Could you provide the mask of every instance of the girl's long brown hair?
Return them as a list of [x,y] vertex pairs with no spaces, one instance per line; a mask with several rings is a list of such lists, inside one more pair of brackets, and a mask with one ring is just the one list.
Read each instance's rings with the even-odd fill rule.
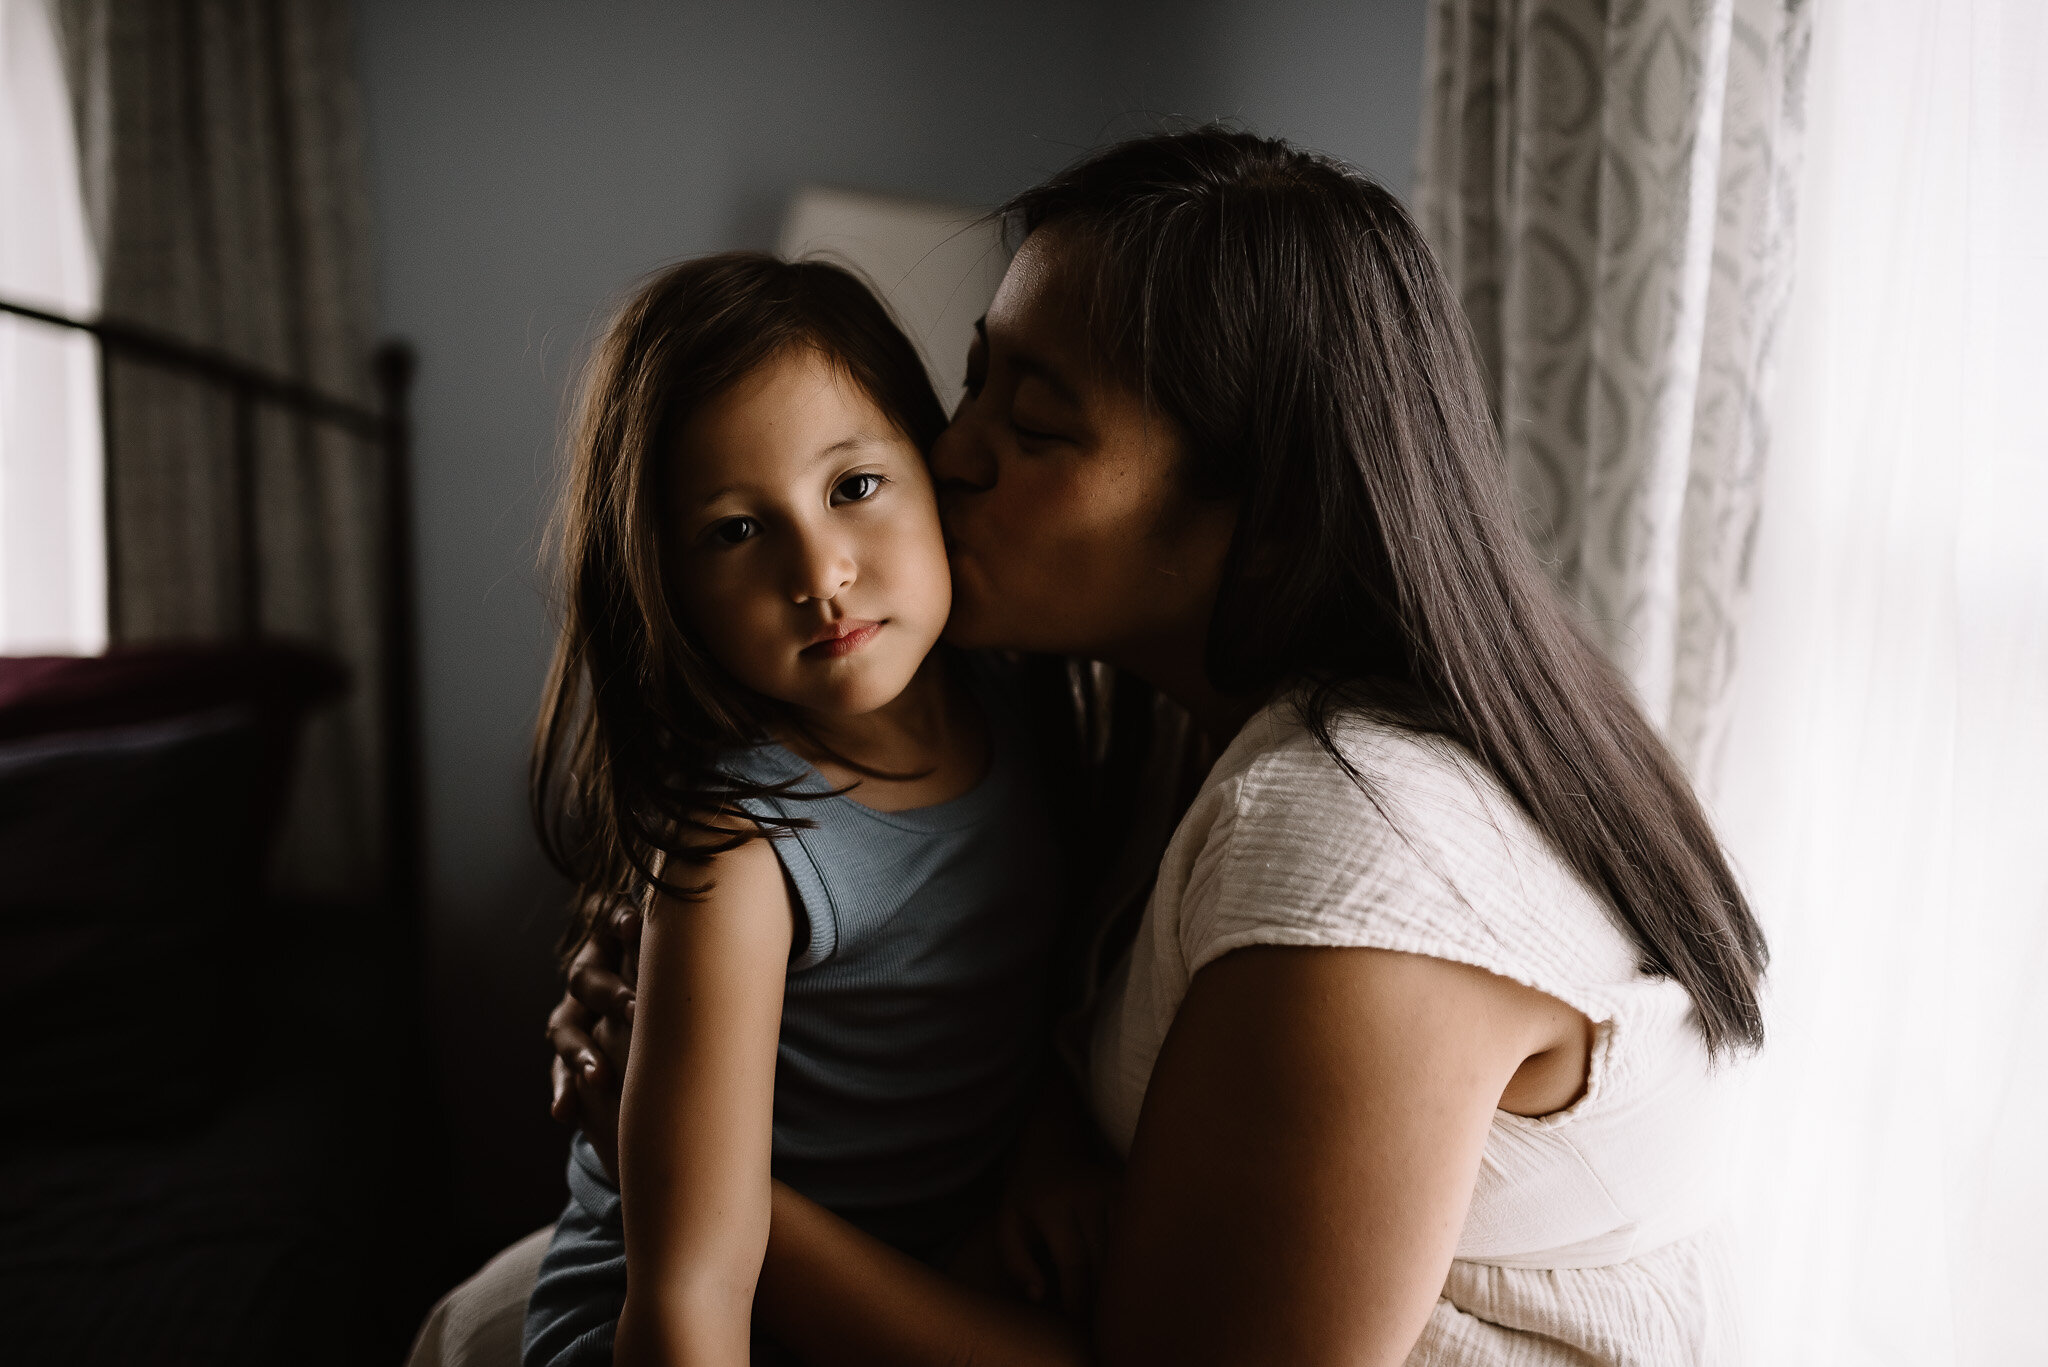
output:
[[1009,205],[1026,233],[1050,226],[1076,237],[1085,266],[1079,289],[1102,350],[1185,437],[1194,492],[1239,501],[1239,521],[1209,635],[1207,673],[1224,693],[1257,695],[1285,682],[1307,682],[1306,724],[1369,797],[1372,791],[1332,741],[1331,724],[1346,710],[1369,710],[1456,739],[1495,775],[1632,937],[1647,970],[1676,979],[1693,998],[1710,1051],[1762,1043],[1759,982],[1768,957],[1764,938],[1691,787],[1614,669],[1584,635],[1519,534],[1498,443],[1460,307],[1428,247],[1395,196],[1356,171],[1283,143],[1215,126],[1130,141],[1086,160]]
[[608,902],[652,883],[684,897],[698,890],[657,876],[657,853],[671,865],[696,866],[754,836],[805,822],[764,818],[742,835],[718,818],[740,800],[784,791],[735,778],[718,767],[722,755],[764,739],[778,707],[734,681],[672,610],[663,471],[688,416],[756,368],[792,347],[812,347],[842,368],[921,451],[928,451],[946,420],[915,350],[868,287],[848,271],[821,261],[791,263],[760,253],[725,253],[676,265],[651,278],[620,308],[587,363],[565,487],[553,526],[563,619],[540,713],[530,766],[529,805],[544,851],[579,893],[562,949],[572,953]]

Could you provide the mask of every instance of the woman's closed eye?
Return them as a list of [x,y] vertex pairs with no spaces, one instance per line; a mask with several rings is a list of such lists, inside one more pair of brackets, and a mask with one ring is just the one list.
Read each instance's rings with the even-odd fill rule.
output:
[[1035,444],[1045,444],[1066,440],[1059,433],[1034,426],[1013,413],[1010,418],[1010,427],[1020,441]]
[[831,502],[834,506],[871,499],[888,481],[886,477],[872,472],[860,472],[843,478],[833,488]]
[[1021,443],[1028,445],[1041,445],[1070,441],[1076,402],[1066,393],[1064,386],[1056,385],[1034,371],[1022,375],[1008,405],[1008,425]]

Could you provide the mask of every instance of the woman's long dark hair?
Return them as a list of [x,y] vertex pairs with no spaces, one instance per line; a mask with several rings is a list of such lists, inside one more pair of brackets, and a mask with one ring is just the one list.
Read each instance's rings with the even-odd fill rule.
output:
[[837,266],[737,251],[688,261],[653,276],[621,308],[587,362],[569,469],[554,524],[563,618],[533,746],[528,792],[533,820],[549,860],[577,886],[577,910],[561,947],[572,954],[610,900],[654,883],[682,896],[702,890],[658,879],[654,857],[694,866],[761,833],[808,823],[759,818],[760,830],[737,836],[718,817],[739,800],[783,791],[734,778],[717,767],[721,755],[764,738],[779,709],[733,680],[671,609],[664,469],[688,416],[756,368],[793,347],[813,348],[839,366],[924,453],[946,423],[916,351],[865,283]]
[[1192,492],[1239,502],[1239,519],[1208,638],[1210,682],[1228,694],[1257,694],[1287,682],[1306,682],[1305,722],[1356,782],[1368,786],[1332,743],[1331,724],[1343,711],[1369,710],[1457,740],[1481,760],[1620,920],[1651,971],[1676,979],[1694,1000],[1710,1052],[1762,1043],[1759,985],[1768,954],[1762,933],[1688,782],[1616,672],[1583,634],[1518,532],[1499,446],[1463,317],[1434,257],[1396,197],[1358,172],[1282,142],[1214,126],[1134,140],[1092,157],[1008,205],[1026,234],[1048,228],[1075,244],[1092,332],[1103,354],[1184,436]]

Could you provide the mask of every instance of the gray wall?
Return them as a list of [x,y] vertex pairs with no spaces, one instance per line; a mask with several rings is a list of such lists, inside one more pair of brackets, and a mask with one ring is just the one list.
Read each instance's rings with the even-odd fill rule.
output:
[[1225,117],[1335,153],[1406,190],[1418,120],[1423,0],[1232,5],[1013,0],[1009,4],[878,3],[604,4],[359,0],[358,41],[375,209],[382,327],[419,348],[416,475],[431,867],[429,999],[435,1038],[410,1065],[438,1069],[457,1163],[456,1201],[474,1239],[510,1235],[550,1217],[558,1198],[560,1137],[545,1117],[542,1017],[556,990],[548,947],[560,924],[561,889],[541,865],[523,813],[524,754],[549,645],[549,618],[535,568],[567,386],[596,316],[621,287],[665,260],[715,249],[772,246],[783,201],[799,183],[818,182],[974,205],[994,204],[1093,146],[1161,116]]
[[1111,88],[1119,92],[1120,131],[1145,131],[1144,116],[1218,118],[1345,159],[1405,196],[1410,189],[1418,130],[1426,0],[1152,0],[1116,5],[1121,50]]

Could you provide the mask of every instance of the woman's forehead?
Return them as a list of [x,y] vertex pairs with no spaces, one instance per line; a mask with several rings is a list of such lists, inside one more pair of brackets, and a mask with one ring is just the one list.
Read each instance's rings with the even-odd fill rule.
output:
[[1025,239],[1010,262],[991,303],[989,314],[1007,321],[1028,319],[1056,308],[1066,291],[1062,288],[1071,253],[1060,235],[1041,229]]
[[983,320],[983,333],[992,348],[1001,348],[1010,359],[1066,376],[1078,387],[1100,368],[1090,362],[1094,349],[1075,282],[1075,249],[1063,236],[1042,228],[1026,239],[1013,259]]

